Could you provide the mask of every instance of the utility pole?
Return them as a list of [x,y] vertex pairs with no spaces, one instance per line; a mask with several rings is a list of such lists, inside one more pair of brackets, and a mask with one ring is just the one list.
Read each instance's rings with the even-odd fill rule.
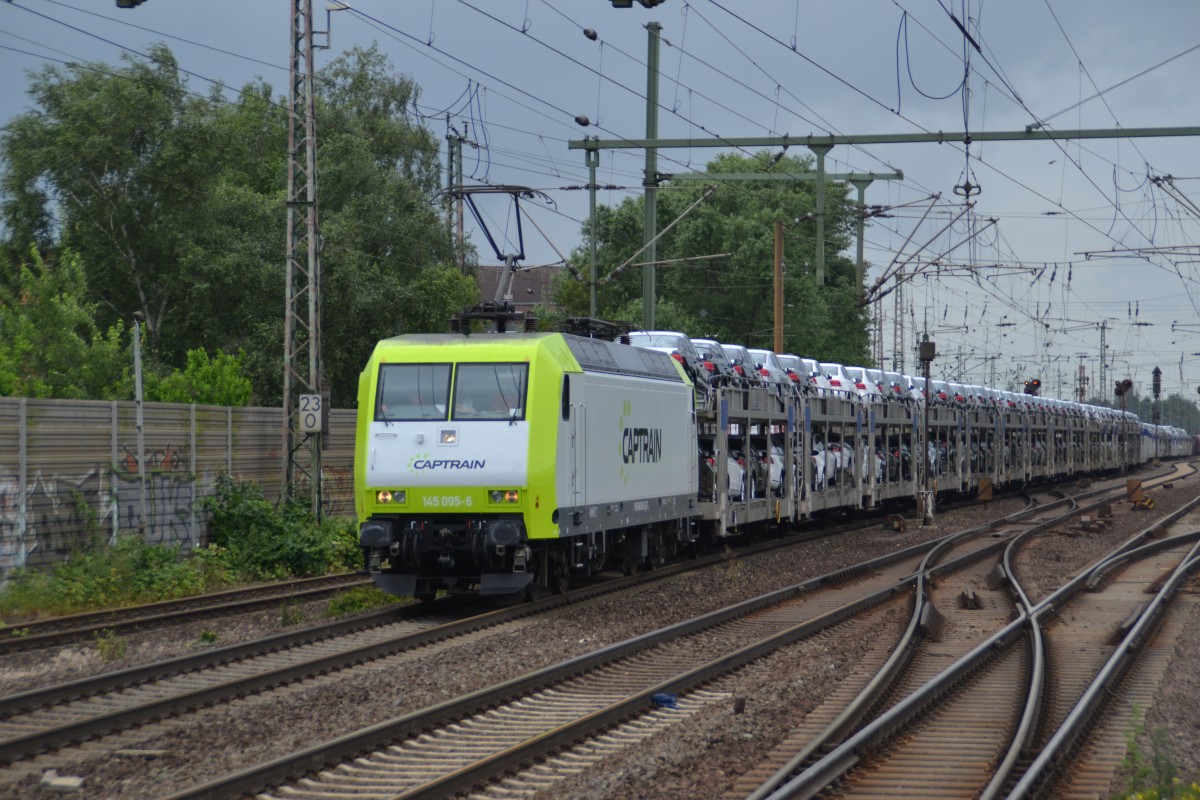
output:
[[[449,125],[449,115],[447,115],[447,195],[455,207],[447,206],[447,224],[458,253],[458,265],[461,271],[466,271],[465,258],[465,233],[463,199],[463,144],[478,147],[477,143],[470,139],[464,134],[460,134]],[[456,212],[455,218],[450,216]]]
[[[328,406],[328,388],[321,375],[320,346],[320,256],[321,242],[318,223],[315,110],[314,37],[314,28],[312,0],[291,0],[291,43],[292,47],[288,152],[287,221],[283,403],[283,452],[285,460],[282,491],[287,498],[303,477],[311,491],[311,513],[319,517],[321,509],[321,452],[323,444],[323,415]],[[310,448],[307,466],[298,459],[298,453],[306,442]]]
[[784,352],[783,342],[784,293],[783,282],[783,220],[776,220],[774,224],[774,352],[779,353]]
[[589,220],[589,315],[592,319],[597,317],[597,245],[596,195],[597,191],[596,172],[599,162],[599,150],[585,152],[587,165],[589,170],[589,203],[590,207]]
[[1161,401],[1160,403],[1162,371],[1157,365],[1152,371],[1153,419],[1155,442],[1155,464],[1159,464],[1159,427],[1161,420]]
[[919,506],[922,518],[922,525],[928,525],[933,521],[935,491],[932,486],[932,462],[929,449],[931,443],[930,422],[932,411],[931,363],[936,357],[936,347],[926,333],[919,345],[918,356],[922,367],[926,396],[921,412],[924,418],[922,440],[921,462],[923,466],[922,488]]
[[[644,238],[647,265],[643,270],[643,327],[648,330],[655,330],[656,298],[656,279],[657,195],[658,178],[657,171],[657,147],[645,147],[644,206]],[[659,22],[647,23],[648,39],[646,109],[646,122],[647,140],[657,139],[658,129],[659,38],[662,27]]]
[[453,218],[454,198],[453,191],[456,184],[455,179],[454,138],[451,134],[453,130],[450,123],[450,115],[448,111],[445,115],[447,150],[445,207],[447,232],[453,243],[454,237],[454,227]]
[[904,340],[903,299],[904,273],[902,269],[896,277],[897,282],[894,295],[893,332],[893,369],[902,374],[906,374],[906,358]]
[[816,255],[816,282],[818,286],[825,286],[825,222],[826,214],[825,201],[826,197],[825,186],[825,156],[833,145],[815,145],[810,147],[816,156],[817,166],[817,180]]
[[1099,325],[1100,329],[1100,358],[1099,373],[1098,377],[1101,396],[1107,391],[1107,347],[1106,340],[1107,320],[1101,320]]

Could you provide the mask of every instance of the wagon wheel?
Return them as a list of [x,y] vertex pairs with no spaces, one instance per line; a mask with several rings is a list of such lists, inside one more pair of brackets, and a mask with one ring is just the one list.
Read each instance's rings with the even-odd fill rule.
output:
[[541,585],[540,574],[535,572],[532,580],[526,587],[524,591],[524,599],[528,602],[535,602],[545,597],[547,594],[546,588]]
[[570,576],[569,567],[565,559],[560,556],[553,559],[550,563],[549,582],[551,591],[557,595],[565,594],[569,591],[570,585]]

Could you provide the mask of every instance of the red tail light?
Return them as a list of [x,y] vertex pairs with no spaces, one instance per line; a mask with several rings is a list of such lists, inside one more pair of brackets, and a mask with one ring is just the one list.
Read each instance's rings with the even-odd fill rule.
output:
[[841,385],[840,380],[836,378],[831,378],[830,381],[831,386],[836,387],[840,387]]
[[866,388],[866,384],[862,382],[861,382],[856,382],[856,387],[861,390]]
[[745,461],[744,457],[742,457],[737,459],[737,462],[739,466],[743,466],[745,465]]
[[770,373],[768,369],[764,367],[759,369],[759,373],[763,376],[766,377],[770,377]]
[[739,376],[745,377],[745,371],[741,365],[734,365],[734,369]]
[[712,361],[704,361],[703,364],[707,372],[712,373],[716,373],[716,368]]
[[794,372],[796,371],[789,370],[787,374],[790,379],[794,382],[799,382],[799,376]]
[[675,359],[681,363],[685,363],[685,361],[681,354],[677,352],[672,352],[671,357]]
[[711,457],[710,457],[706,459],[708,464],[711,466],[715,466],[715,458]]

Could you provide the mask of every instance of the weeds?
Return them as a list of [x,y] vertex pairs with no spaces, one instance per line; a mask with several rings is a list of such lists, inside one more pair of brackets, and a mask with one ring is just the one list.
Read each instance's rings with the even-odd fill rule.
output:
[[1179,778],[1171,747],[1169,734],[1162,727],[1152,731],[1149,738],[1150,752],[1144,752],[1139,742],[1145,736],[1145,723],[1143,710],[1135,706],[1133,710],[1132,728],[1126,736],[1126,754],[1119,765],[1126,779],[1126,790],[1117,797],[1126,800],[1200,800],[1200,783],[1194,780],[1186,784]]
[[102,629],[95,634],[96,647],[101,658],[107,662],[121,661],[125,658],[127,647],[127,640],[110,629]]
[[283,627],[289,627],[297,625],[304,621],[304,614],[298,603],[295,600],[284,603],[280,610],[280,625]]
[[199,643],[203,645],[208,645],[215,644],[218,640],[219,637],[216,631],[206,629],[206,630],[201,631],[197,638]]
[[330,601],[326,611],[326,616],[334,617],[357,613],[380,607],[397,602],[397,598],[382,591],[373,585],[356,587],[334,596]]
[[736,586],[741,583],[744,578],[743,569],[743,563],[729,547],[726,547],[722,555],[723,559],[726,561],[725,574],[726,579],[731,585]]

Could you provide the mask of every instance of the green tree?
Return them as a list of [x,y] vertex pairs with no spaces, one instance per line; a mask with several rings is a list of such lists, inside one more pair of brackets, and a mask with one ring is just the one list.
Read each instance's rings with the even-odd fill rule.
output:
[[204,350],[195,349],[188,352],[186,367],[162,378],[153,374],[146,377],[145,396],[147,400],[164,402],[191,403],[225,406],[244,406],[250,402],[252,393],[251,381],[245,376],[242,367],[245,357],[244,351],[234,355],[219,352],[211,360]]
[[124,399],[130,385],[128,351],[122,346],[123,328],[119,322],[102,332],[93,320],[94,306],[86,300],[87,284],[83,264],[75,253],[67,251],[53,264],[46,263],[35,248],[28,262],[17,266],[15,288],[0,286],[0,395],[58,398]]
[[[817,287],[813,270],[815,250],[815,182],[811,181],[721,182],[716,191],[657,242],[658,261],[728,253],[724,259],[657,268],[658,327],[678,327],[693,336],[703,335],[751,346],[771,346],[773,338],[774,223],[787,220],[785,251],[785,350],[860,365],[868,360],[867,314],[858,304],[860,292],[852,262],[840,255],[851,242],[855,211],[845,184],[829,183],[826,192],[826,286]],[[584,225],[584,245],[573,254],[573,264],[587,264],[587,242],[595,234],[601,280],[632,256],[643,243],[643,199],[638,198],[598,210],[595,231]],[[599,316],[641,324],[642,275],[639,268],[630,268],[598,288]],[[708,163],[708,172],[810,172],[812,159],[789,157],[772,166],[769,153],[751,155],[725,154]],[[699,198],[704,188],[699,181],[667,183],[659,194],[659,224],[662,228]],[[587,286],[566,278],[555,298],[573,314],[587,313]]]
[[321,226],[324,239],[323,328],[323,360],[330,365],[335,403],[356,397],[358,374],[378,339],[407,332],[447,330],[449,315],[474,301],[474,282],[470,277],[444,266],[455,261],[451,242],[435,205],[440,170],[437,139],[409,113],[418,96],[418,89],[409,79],[396,75],[386,57],[373,47],[348,51],[320,72],[318,108],[321,174]]
[[[0,201],[8,253],[24,252],[32,241],[46,257],[68,248],[81,255],[99,328],[105,331],[140,310],[146,317],[148,363],[186,371],[190,351],[248,353],[242,367],[253,383],[256,403],[279,403],[282,387],[287,149],[287,107],[263,81],[249,84],[230,102],[219,87],[205,96],[190,92],[170,50],[158,44],[145,62],[127,58],[122,65],[82,64],[46,68],[32,75],[29,93],[36,109],[13,120],[0,139],[4,170]],[[418,91],[375,47],[345,53],[319,72],[317,105],[322,246],[322,370],[332,383],[334,404],[352,404],[358,373],[377,339],[403,332],[444,328],[450,314],[471,297],[474,281],[441,265],[454,263],[455,253],[436,209],[438,141],[411,112]],[[14,287],[18,277],[8,268],[2,283]]]
[[193,214],[221,170],[211,168],[207,125],[215,100],[188,94],[172,54],[158,45],[145,63],[128,58],[118,71],[94,64],[47,67],[32,76],[29,92],[38,109],[13,120],[3,142],[5,161],[5,221],[17,245],[32,240],[42,247],[70,248],[84,259],[92,294],[108,314],[100,318],[102,327],[142,310],[150,333],[161,331],[175,307],[188,301],[184,254],[192,248]]

